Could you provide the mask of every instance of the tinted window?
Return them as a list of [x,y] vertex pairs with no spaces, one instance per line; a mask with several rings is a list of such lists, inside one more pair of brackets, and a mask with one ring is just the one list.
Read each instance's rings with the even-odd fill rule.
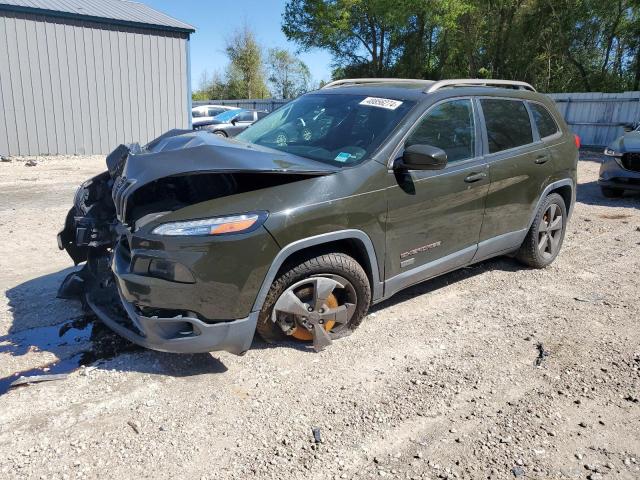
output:
[[511,100],[483,99],[481,102],[485,120],[487,132],[489,148],[489,152],[493,153],[528,144],[533,143],[533,137],[530,120],[526,107],[522,101]]
[[258,119],[260,119],[264,117],[268,114],[268,112],[264,112],[260,111],[256,113],[258,114],[257,115]]
[[243,112],[238,116],[237,120],[241,122],[253,121],[254,119],[254,112],[246,111],[248,112]]
[[470,100],[464,99],[443,103],[435,107],[422,119],[417,127],[410,135],[404,146],[419,144],[435,146],[444,150],[447,154],[449,162],[471,158],[475,156],[475,132],[472,105]]
[[533,114],[534,120],[536,124],[541,138],[543,138],[555,134],[558,130],[557,124],[551,115],[545,107],[539,104],[535,103],[529,103]]

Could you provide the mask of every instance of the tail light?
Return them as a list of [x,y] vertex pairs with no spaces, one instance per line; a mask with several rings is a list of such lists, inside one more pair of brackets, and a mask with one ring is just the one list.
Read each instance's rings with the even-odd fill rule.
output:
[[580,149],[581,145],[581,141],[580,137],[576,134],[574,134],[574,141],[577,148]]

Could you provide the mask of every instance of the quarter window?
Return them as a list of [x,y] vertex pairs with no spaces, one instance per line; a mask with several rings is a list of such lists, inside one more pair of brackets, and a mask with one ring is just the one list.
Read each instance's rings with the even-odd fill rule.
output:
[[405,142],[405,147],[417,144],[430,145],[446,151],[449,163],[475,157],[475,129],[472,106],[470,99],[461,99],[442,103],[433,108],[421,121]]
[[541,138],[544,138],[552,135],[558,132],[558,127],[552,116],[546,108],[540,104],[530,102],[529,104],[531,108],[536,125]]
[[493,153],[529,144],[533,142],[533,135],[529,115],[524,102],[516,100],[490,99],[482,99],[481,103],[485,121],[487,133],[489,149],[489,153]]

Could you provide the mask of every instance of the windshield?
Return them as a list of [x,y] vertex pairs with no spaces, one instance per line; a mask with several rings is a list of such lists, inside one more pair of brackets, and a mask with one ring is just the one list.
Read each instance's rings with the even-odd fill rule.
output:
[[214,120],[219,120],[225,122],[229,122],[234,118],[240,113],[244,112],[246,110],[242,110],[241,109],[237,110],[232,110],[226,111],[214,117],[216,119]]
[[359,162],[371,154],[381,143],[412,107],[414,102],[403,101],[346,94],[310,94],[301,97],[287,104],[253,125],[236,137],[237,140],[264,146],[335,165],[351,165]]

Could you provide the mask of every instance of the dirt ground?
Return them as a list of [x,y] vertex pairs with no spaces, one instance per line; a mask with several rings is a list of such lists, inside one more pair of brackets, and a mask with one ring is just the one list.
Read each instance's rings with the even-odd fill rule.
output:
[[[559,259],[545,271],[528,270],[507,258],[488,261],[412,288],[373,309],[358,331],[319,354],[294,343],[271,348],[258,340],[243,358],[228,354],[170,355],[130,347],[83,315],[78,303],[55,299],[57,285],[73,265],[54,240],[79,182],[103,169],[103,157],[42,157],[30,168],[23,158],[0,164],[0,333],[0,394],[15,373],[53,363],[48,373],[71,371],[67,379],[15,388],[0,396],[0,479],[131,478],[239,479],[502,478],[640,478],[640,209],[640,196],[606,201],[596,185],[598,159],[588,154],[579,166],[578,202]],[[319,428],[322,442],[315,444],[312,428]],[[74,370],[72,365],[93,361],[89,366]]]

